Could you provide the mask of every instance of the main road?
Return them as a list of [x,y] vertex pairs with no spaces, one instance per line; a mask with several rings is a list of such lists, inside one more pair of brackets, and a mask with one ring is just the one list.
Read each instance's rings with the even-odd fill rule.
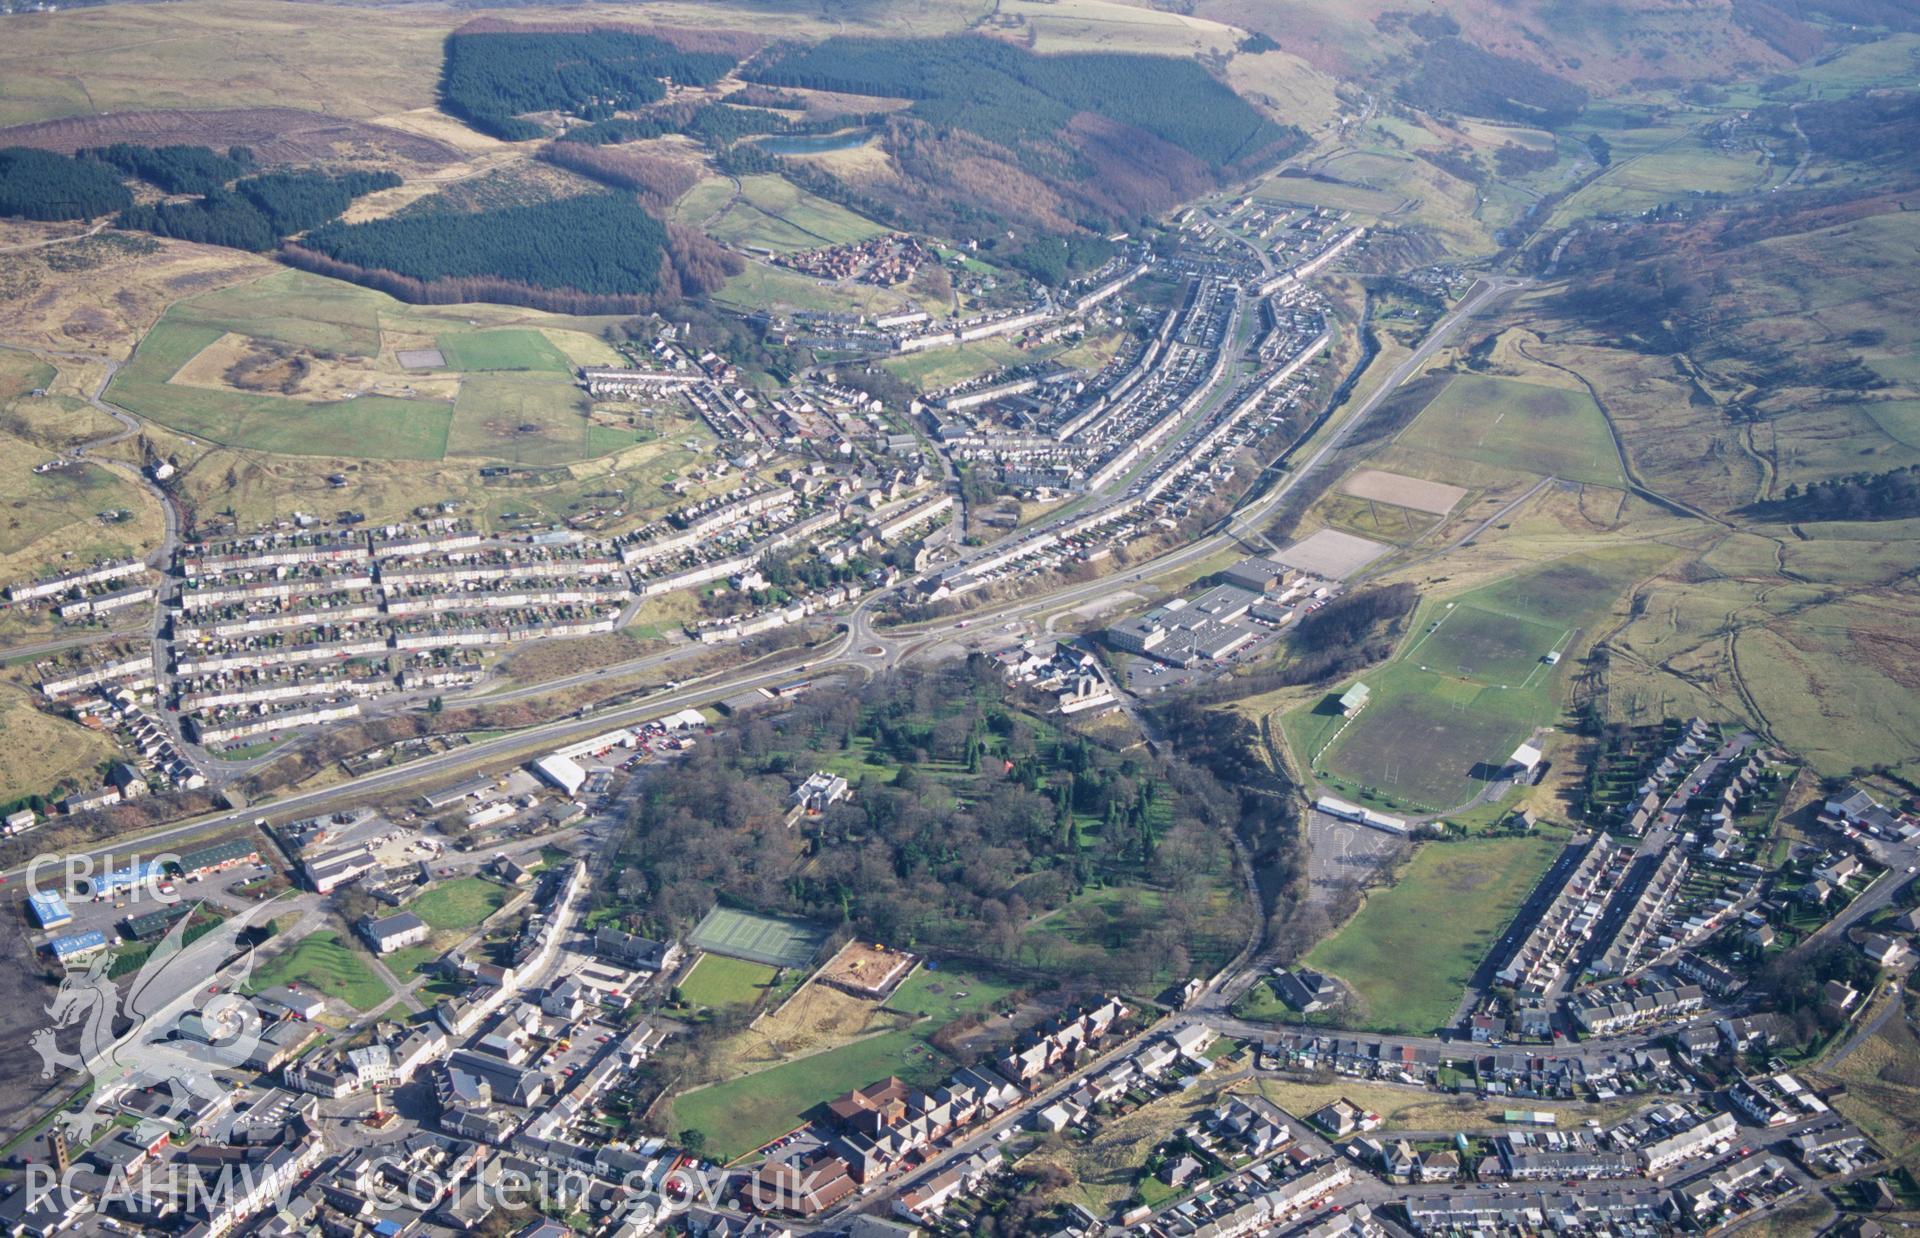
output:
[[[866,675],[881,671],[967,627],[1062,608],[1195,563],[1240,540],[1243,531],[1257,528],[1282,502],[1311,482],[1327,461],[1398,387],[1410,379],[1470,320],[1496,301],[1530,282],[1513,277],[1493,276],[1482,279],[1457,308],[1436,323],[1424,341],[1363,401],[1334,428],[1302,463],[1204,537],[1118,574],[987,607],[959,617],[887,631],[873,628],[873,608],[903,585],[869,595],[846,616],[846,629],[824,650],[798,651],[792,662],[706,677],[670,690],[652,692],[636,703],[603,709],[588,716],[553,720],[357,778],[348,783],[290,794],[259,805],[210,814],[142,834],[102,843],[92,854],[154,849],[268,814],[279,817],[315,814],[413,784],[452,778],[474,767],[540,751],[622,725],[647,721],[689,706],[709,704],[743,692],[791,680],[796,673],[847,670]],[[23,865],[4,874],[11,879],[26,871]]]

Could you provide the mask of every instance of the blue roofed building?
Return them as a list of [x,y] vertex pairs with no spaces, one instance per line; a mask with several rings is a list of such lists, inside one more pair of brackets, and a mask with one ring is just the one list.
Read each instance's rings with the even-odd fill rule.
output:
[[46,947],[54,958],[62,962],[85,956],[106,947],[107,941],[105,934],[97,929],[53,938]]
[[56,891],[30,891],[28,898],[29,911],[37,925],[43,929],[52,929],[71,922],[74,917],[65,902]]
[[89,891],[97,897],[111,896],[150,882],[157,883],[165,878],[162,866],[158,860],[148,860],[127,865],[81,883],[84,890]]

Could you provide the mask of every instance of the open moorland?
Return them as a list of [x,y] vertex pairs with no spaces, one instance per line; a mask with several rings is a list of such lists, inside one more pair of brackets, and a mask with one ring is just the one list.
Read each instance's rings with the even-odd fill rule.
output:
[[1527,472],[1616,487],[1622,483],[1617,452],[1603,416],[1590,397],[1576,387],[1553,387],[1503,378],[1466,374],[1452,376],[1396,443],[1403,449],[1425,455],[1456,458]]
[[161,514],[151,495],[124,474],[93,462],[74,459],[66,454],[76,446],[121,432],[120,423],[60,388],[57,368],[24,352],[0,351],[0,578],[11,580],[38,575],[64,561],[90,562],[98,558],[143,557],[159,545],[162,532]]
[[[1911,216],[1870,194],[1881,167],[1849,149],[1825,156],[1817,146],[1813,158],[1863,183],[1866,196],[1837,222],[1827,210],[1774,200],[1766,211],[1662,226],[1653,256],[1638,258],[1594,288],[1545,291],[1518,309],[1555,324],[1552,342],[1528,340],[1524,353],[1578,381],[1598,399],[1619,440],[1631,479],[1645,491],[1691,510],[1700,550],[1683,571],[1651,582],[1630,619],[1608,639],[1607,715],[1625,721],[1696,712],[1741,718],[1830,773],[1913,761],[1920,720],[1912,711],[1914,512],[1900,511],[1818,512],[1816,519],[1793,519],[1792,495],[1834,477],[1882,475],[1920,462],[1909,409],[1915,396],[1915,306],[1905,271],[1916,233]],[[1626,289],[1655,273],[1687,277],[1682,295],[1690,300],[1665,333],[1628,326]],[[1704,313],[1709,283],[1713,305],[1743,307],[1740,312]]]

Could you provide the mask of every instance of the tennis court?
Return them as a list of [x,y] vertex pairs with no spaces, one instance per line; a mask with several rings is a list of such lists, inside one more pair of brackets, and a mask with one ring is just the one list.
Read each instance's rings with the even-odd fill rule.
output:
[[811,964],[826,941],[827,931],[806,922],[715,906],[689,936],[690,944],[711,953],[782,968],[804,968]]

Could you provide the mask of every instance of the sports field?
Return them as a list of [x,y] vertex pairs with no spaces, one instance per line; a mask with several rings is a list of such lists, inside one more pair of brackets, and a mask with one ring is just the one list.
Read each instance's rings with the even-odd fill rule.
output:
[[1365,678],[1374,697],[1358,717],[1350,721],[1318,707],[1287,716],[1284,723],[1297,760],[1311,763],[1315,777],[1336,793],[1393,811],[1444,811],[1469,801],[1485,784],[1475,773],[1485,773],[1485,763],[1500,761],[1525,739],[1535,722],[1550,717],[1550,706],[1538,694],[1487,689],[1474,682],[1423,673],[1399,663]]
[[775,969],[770,966],[709,953],[703,956],[678,987],[684,1000],[691,1005],[713,1008],[751,1005],[775,978]]
[[250,987],[255,991],[292,982],[304,984],[361,1011],[372,1009],[390,996],[389,988],[336,932],[321,932],[306,937],[291,949],[258,968],[251,978]]
[[[1471,800],[1505,759],[1537,727],[1555,722],[1559,705],[1558,688],[1570,666],[1580,630],[1597,622],[1631,582],[1671,556],[1665,547],[1650,544],[1575,555],[1501,580],[1451,600],[1434,599],[1417,612],[1410,639],[1393,662],[1364,676],[1372,699],[1354,719],[1342,716],[1327,697],[1281,718],[1292,758],[1336,793],[1392,810],[1445,812]],[[1560,665],[1547,665],[1549,652],[1562,654]]]
[[1574,634],[1568,627],[1530,615],[1488,610],[1483,590],[1457,603],[1435,603],[1420,613],[1414,638],[1394,663],[1365,677],[1373,697],[1358,716],[1348,720],[1326,700],[1285,720],[1296,758],[1341,790],[1394,809],[1446,810],[1470,800],[1488,777],[1535,725],[1551,720],[1553,701],[1544,689],[1557,670],[1544,662],[1548,652],[1564,650]]
[[1590,397],[1578,390],[1481,375],[1454,375],[1397,440],[1397,446],[1429,454],[1479,462],[1519,471],[1608,486],[1623,485],[1618,455],[1603,414]]
[[455,331],[436,336],[436,343],[449,368],[465,371],[515,370],[537,370],[570,373],[571,366],[567,358],[540,332],[528,329],[500,329],[483,331]]
[[1426,668],[1502,688],[1523,685],[1530,677],[1543,672],[1545,656],[1560,649],[1570,633],[1559,625],[1518,615],[1502,613],[1463,603],[1446,608],[1436,624],[1409,648],[1407,656]]
[[1449,1022],[1471,976],[1561,848],[1559,837],[1535,836],[1423,844],[1395,886],[1372,895],[1354,918],[1305,957],[1310,966],[1333,973],[1352,987],[1359,999],[1368,1029],[1424,1034]]
[[805,968],[815,960],[828,935],[824,929],[806,922],[716,906],[687,937],[691,944],[710,953],[775,967]]

